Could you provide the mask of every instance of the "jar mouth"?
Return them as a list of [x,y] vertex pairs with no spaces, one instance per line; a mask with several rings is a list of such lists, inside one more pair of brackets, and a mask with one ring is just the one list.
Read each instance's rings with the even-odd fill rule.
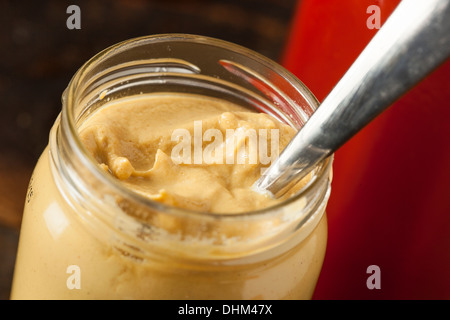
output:
[[[204,36],[185,34],[160,34],[135,38],[124,41],[105,49],[94,56],[83,65],[75,74],[63,94],[63,106],[61,114],[61,126],[66,128],[66,138],[71,150],[83,165],[86,170],[100,183],[107,185],[119,194],[133,202],[150,209],[178,216],[199,216],[203,218],[233,220],[252,217],[257,217],[269,215],[311,193],[317,192],[323,180],[328,178],[332,166],[333,155],[325,159],[317,165],[309,182],[294,195],[274,205],[256,210],[233,213],[217,213],[180,208],[152,200],[131,190],[98,166],[95,160],[80,140],[75,110],[77,102],[76,96],[85,78],[91,73],[94,66],[112,57],[117,53],[126,50],[143,42],[168,43],[175,41],[202,44],[225,49],[239,53],[274,71],[284,80],[285,84],[295,89],[296,93],[300,93],[312,110],[303,115],[305,117],[304,121],[318,108],[319,102],[304,84],[292,74],[280,65],[265,56],[246,48],[226,41]],[[240,65],[224,59],[222,65],[223,69],[238,67],[233,70],[227,70],[231,73],[240,73],[239,77],[254,76],[254,74],[246,75],[247,69],[240,69]],[[283,96],[280,89],[275,87],[277,93],[269,97],[275,104],[280,103],[279,99],[296,107],[296,102],[289,97]],[[263,85],[272,84],[266,78],[256,75]],[[197,73],[195,65],[188,72]],[[298,110],[304,111],[300,106]],[[171,71],[164,74],[170,75]]]

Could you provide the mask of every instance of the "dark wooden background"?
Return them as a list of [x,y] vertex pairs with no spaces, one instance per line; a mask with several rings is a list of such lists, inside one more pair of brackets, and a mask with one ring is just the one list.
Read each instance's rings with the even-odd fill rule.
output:
[[[47,143],[49,130],[61,109],[60,97],[71,77],[82,64],[97,52],[113,44],[129,38],[151,34],[176,32],[206,35],[234,42],[259,52],[275,60],[279,60],[289,27],[296,0],[121,0],[69,1],[52,0],[48,1],[4,1],[0,2],[0,212],[0,299],[8,299],[10,291],[26,188],[35,162]],[[67,15],[66,10],[70,4],[77,4],[81,10],[81,30],[69,30],[66,26]]]

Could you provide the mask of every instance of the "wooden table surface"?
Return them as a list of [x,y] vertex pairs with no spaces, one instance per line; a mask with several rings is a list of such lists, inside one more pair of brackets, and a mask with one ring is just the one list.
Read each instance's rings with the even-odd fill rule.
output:
[[67,15],[66,10],[71,3],[57,0],[26,2],[5,0],[0,3],[0,56],[0,106],[2,114],[0,123],[0,299],[8,299],[10,291],[24,201],[28,182],[37,159],[47,143],[49,130],[61,108],[60,97],[73,74],[91,56],[110,45],[129,38],[151,34],[176,32],[206,35],[238,43],[261,53],[275,60],[279,59],[295,4],[295,0],[157,0],[76,1],[81,10],[81,30],[69,30],[66,26]]

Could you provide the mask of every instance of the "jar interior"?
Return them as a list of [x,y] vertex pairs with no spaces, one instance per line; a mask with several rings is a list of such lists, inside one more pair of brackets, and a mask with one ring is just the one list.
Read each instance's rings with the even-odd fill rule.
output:
[[318,102],[305,86],[285,70],[267,59],[244,48],[218,40],[201,37],[191,37],[181,35],[168,38],[163,36],[139,39],[125,43],[113,50],[109,49],[93,58],[91,63],[88,63],[83,71],[85,81],[77,83],[77,96],[79,100],[75,104],[77,109],[72,112],[79,122],[107,102],[126,96],[159,92],[174,92],[200,94],[229,101],[250,109],[270,114],[279,120],[296,128],[300,129],[318,106]]
[[[100,108],[111,101],[132,96],[146,94],[189,93],[221,99],[255,111],[267,113],[299,130],[318,106],[318,102],[303,84],[282,68],[265,58],[244,48],[217,40],[182,35],[177,36],[134,39],[101,52],[87,63],[74,78],[63,96],[63,102],[67,107],[67,115],[77,128]],[[99,204],[95,211],[107,212],[114,220],[114,228],[120,225],[121,231],[135,238],[138,233],[141,244],[137,246],[124,242],[124,249],[142,248],[149,243],[163,243],[157,240],[163,237],[171,244],[171,250],[178,246],[177,254],[184,251],[183,245],[179,246],[181,239],[204,240],[204,247],[197,246],[199,255],[204,250],[210,254],[212,244],[220,247],[227,255],[241,255],[257,248],[262,251],[268,246],[276,246],[277,241],[282,242],[287,235],[304,226],[320,208],[329,191],[315,180],[328,178],[323,174],[328,171],[329,163],[325,162],[312,173],[318,179],[312,179],[306,188],[308,192],[303,199],[299,195],[288,203],[264,211],[262,215],[255,212],[229,217],[223,215],[189,214],[153,204],[128,199],[120,205],[116,200]],[[112,213],[112,206],[119,211],[136,210],[153,217],[151,225],[136,220],[126,214]],[[168,219],[182,226],[185,233],[172,235],[165,227],[165,223],[157,224]],[[116,189],[110,192],[106,187],[100,191],[104,195],[115,195]],[[267,223],[266,215],[271,215],[276,228]],[[215,230],[206,237],[198,230]],[[247,245],[241,244],[244,239]]]

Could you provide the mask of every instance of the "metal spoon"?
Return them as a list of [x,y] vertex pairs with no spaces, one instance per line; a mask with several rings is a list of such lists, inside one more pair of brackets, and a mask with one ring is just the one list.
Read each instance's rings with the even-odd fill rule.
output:
[[279,197],[313,169],[319,162],[332,154],[409,89],[415,85],[450,56],[450,0],[403,0],[339,82],[304,126],[292,140],[279,157],[253,186],[255,190],[268,193],[275,197]]

